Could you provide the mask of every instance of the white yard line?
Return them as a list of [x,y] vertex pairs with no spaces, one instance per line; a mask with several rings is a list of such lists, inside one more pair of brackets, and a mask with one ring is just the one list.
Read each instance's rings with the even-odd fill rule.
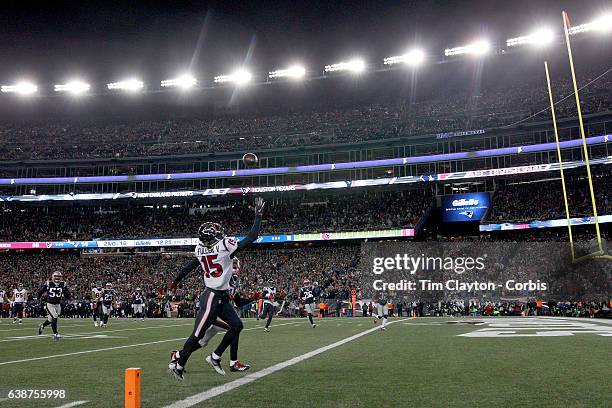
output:
[[[106,333],[111,333],[129,331],[134,331],[156,329],[175,327],[188,326],[192,326],[194,323],[181,323],[183,324],[165,325],[159,325],[143,327],[120,329],[116,329],[110,330],[102,328],[98,330],[93,332],[81,333],[65,333],[68,335],[84,336],[95,335],[102,335]],[[35,335],[21,336],[14,336],[4,339],[0,340],[0,342],[8,342],[28,340],[49,338],[49,335],[39,335]],[[46,329],[47,334],[49,334],[49,328]],[[63,327],[59,326],[58,328],[60,329]]]
[[[340,346],[364,336],[378,330],[380,326],[377,326],[323,347],[317,349],[288,360],[266,368],[225,384],[212,388],[208,390],[191,396],[183,400],[174,403],[164,408],[187,408],[201,403],[212,398],[247,384],[313,357]],[[402,321],[403,319],[390,322],[387,325]]]
[[86,403],[90,401],[85,400],[83,401],[76,401],[69,403],[56,407],[57,408],[69,408],[85,404]]
[[[37,357],[19,360],[0,362],[0,366],[12,364],[22,363],[49,359],[76,355],[87,354],[106,351],[137,347],[176,341],[185,340],[186,337],[181,337],[179,338],[162,340],[150,342],[117,346],[76,352],[52,355],[48,356]],[[245,329],[243,331],[257,330],[263,328],[263,326],[258,326]],[[292,324],[290,323],[283,323],[274,326],[277,327]]]

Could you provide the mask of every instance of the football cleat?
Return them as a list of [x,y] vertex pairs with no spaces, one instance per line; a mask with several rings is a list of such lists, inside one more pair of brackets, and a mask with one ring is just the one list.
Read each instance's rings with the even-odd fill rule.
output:
[[382,331],[386,331],[386,327],[385,326],[381,326],[380,329]]
[[169,373],[174,376],[174,378],[178,381],[182,381],[184,378],[184,372],[185,372],[184,368],[180,368],[176,362],[173,362],[169,364]]
[[206,357],[206,362],[208,362],[215,370],[218,374],[225,376],[225,372],[221,366],[221,360],[219,359],[214,359],[211,354]]
[[312,324],[312,328],[316,328],[318,326],[316,324]]
[[234,364],[230,366],[230,371],[235,372],[240,372],[247,371],[249,368],[250,370],[250,365],[246,364],[244,364],[238,360]]
[[102,324],[103,329],[104,328],[107,328],[107,324]]
[[94,321],[94,327],[98,327],[98,322],[96,321]]
[[270,332],[270,329],[268,327],[264,327],[264,331],[266,332]]
[[58,334],[53,334],[53,340],[57,340],[56,341],[61,339],[64,337],[61,334],[57,333]]
[[44,329],[44,325],[41,323],[38,328],[38,335],[41,335],[42,334]]

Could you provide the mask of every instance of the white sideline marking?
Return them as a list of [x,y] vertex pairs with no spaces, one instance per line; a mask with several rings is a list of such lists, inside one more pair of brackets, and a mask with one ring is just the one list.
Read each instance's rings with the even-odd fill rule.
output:
[[[185,340],[186,337],[180,337],[182,338],[169,339],[150,342],[110,347],[69,353],[38,357],[31,358],[19,360],[0,362],[0,366],[11,364],[42,360],[61,357],[93,353],[128,348],[144,346],[163,343],[175,341]],[[242,331],[258,330],[263,328],[263,326],[257,326],[255,327],[247,328]],[[274,326],[277,327],[287,325],[292,323],[282,323]]]
[[[192,326],[194,323],[182,323],[184,324],[164,325],[159,325],[143,327],[133,328],[120,329],[108,330],[103,328],[99,328],[99,330],[93,332],[79,333],[67,333],[66,336],[94,336],[101,335],[107,333],[144,330],[165,328],[187,326]],[[8,342],[24,340],[39,339],[44,338],[48,338],[48,336],[38,335],[30,335],[28,336],[10,337],[0,340],[0,342]]]
[[[187,408],[198,404],[239,387],[247,384],[305,360],[352,341],[378,330],[380,326],[377,326],[328,345],[277,364],[263,369],[238,379],[191,396],[163,408]],[[387,325],[402,321],[403,319],[390,322]]]
[[86,403],[90,401],[85,400],[83,401],[75,401],[55,408],[69,408],[85,404]]

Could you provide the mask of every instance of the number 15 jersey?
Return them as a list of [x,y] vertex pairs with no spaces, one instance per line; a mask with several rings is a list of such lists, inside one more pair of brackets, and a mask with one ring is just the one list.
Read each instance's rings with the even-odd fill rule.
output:
[[198,244],[195,249],[195,255],[203,269],[205,286],[211,289],[220,290],[229,290],[231,278],[234,272],[232,257],[238,246],[237,240],[231,238],[225,238],[210,247],[206,247]]

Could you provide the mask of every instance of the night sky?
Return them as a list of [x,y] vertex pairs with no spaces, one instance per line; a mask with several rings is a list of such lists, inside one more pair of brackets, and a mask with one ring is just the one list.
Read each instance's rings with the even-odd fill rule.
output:
[[445,47],[460,45],[483,36],[502,43],[506,38],[529,33],[535,26],[546,24],[561,30],[560,11],[566,9],[576,24],[590,21],[610,8],[610,1],[550,1],[546,0],[516,1],[310,1],[153,1],[45,1],[3,0],[0,18],[0,82],[9,83],[21,78],[28,78],[40,84],[57,83],[76,76],[93,83],[117,80],[127,75],[138,75],[147,82],[155,82],[189,70],[200,79],[231,71],[242,63],[252,70],[264,72],[298,62],[318,72],[324,65],[359,55],[370,61],[380,61],[386,56],[401,54],[415,43],[431,53],[442,53]]

